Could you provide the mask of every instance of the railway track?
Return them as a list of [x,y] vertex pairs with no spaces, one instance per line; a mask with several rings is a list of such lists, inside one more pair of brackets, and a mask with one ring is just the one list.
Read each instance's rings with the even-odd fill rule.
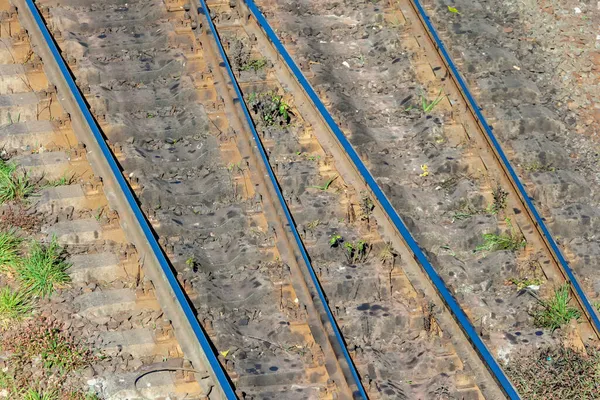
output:
[[[0,145],[2,149],[2,159],[16,165],[32,186],[39,188],[29,199],[2,205],[2,232],[16,230],[24,241],[36,240],[42,248],[49,248],[54,243],[65,251],[60,255],[69,265],[69,284],[48,301],[41,298],[29,332],[31,340],[42,341],[46,333],[53,332],[57,352],[62,342],[72,337],[104,354],[106,358],[89,360],[83,384],[90,392],[68,376],[57,386],[44,381],[43,368],[23,365],[9,356],[10,340],[27,345],[27,333],[16,331],[16,336],[3,336],[3,363],[8,363],[2,373],[13,372],[13,368],[32,368],[26,375],[28,388],[41,396],[62,396],[69,391],[81,390],[81,396],[100,395],[104,398],[201,398],[209,390],[197,382],[191,367],[174,335],[174,329],[161,308],[170,303],[157,301],[155,289],[135,248],[126,238],[116,213],[110,208],[102,182],[94,172],[85,149],[75,133],[71,120],[60,104],[59,95],[45,73],[40,57],[34,51],[13,6],[4,1],[0,5],[0,105]],[[5,397],[24,398],[25,392],[15,392],[3,374],[3,390]],[[15,287],[15,280],[4,273],[1,279],[3,289]],[[69,360],[60,361],[68,368]]]
[[[64,98],[80,96],[53,47],[32,1],[18,3],[19,10],[27,10],[26,24],[57,88],[82,136],[93,168],[102,177],[127,235],[154,271],[145,287],[170,301],[166,307],[180,344],[195,370],[209,368],[193,395],[252,398],[445,398],[519,398],[500,366],[512,353],[525,351],[533,345],[555,344],[564,340],[536,327],[529,313],[534,301],[505,283],[533,281],[543,302],[566,279],[575,283],[573,293],[588,320],[567,327],[568,344],[580,348],[597,340],[596,317],[549,233],[498,151],[481,117],[472,107],[459,80],[448,79],[448,60],[441,59],[418,16],[424,11],[407,0],[383,9],[383,20],[362,21],[336,13],[340,4],[321,2],[320,6],[337,14],[323,13],[307,28],[291,18],[320,10],[307,0],[283,10],[267,1],[260,3],[268,16],[277,15],[284,42],[315,84],[321,98],[351,138],[352,146],[306,82],[253,1],[200,1],[199,7],[181,2],[40,2],[36,3],[88,103]],[[405,51],[410,55],[371,65],[370,28],[374,29],[378,53]],[[421,96],[394,97],[404,74],[419,82]],[[320,31],[320,43],[307,54],[298,38]],[[482,238],[505,238],[512,245],[500,252],[491,241],[478,245]],[[379,72],[395,79],[386,89],[370,83]],[[361,37],[350,44],[352,66],[340,37]],[[401,29],[402,45],[388,34]],[[398,145],[409,145],[409,154],[398,154]],[[361,86],[369,95],[352,98]],[[406,120],[420,120],[407,130]],[[405,114],[389,112],[401,105]],[[53,55],[57,66],[46,63]]]
[[[337,3],[316,4],[308,1],[276,6],[270,2],[260,2],[269,18],[280,22],[275,26],[306,71],[318,71],[313,79],[325,101],[349,129],[353,143],[386,188],[386,192],[405,220],[420,222],[414,229],[420,244],[439,256],[447,251],[464,265],[460,284],[452,283],[458,274],[439,265],[443,277],[453,286],[459,301],[475,321],[480,321],[482,334],[499,359],[508,359],[513,348],[521,346],[525,352],[533,340],[515,340],[510,328],[501,328],[506,321],[520,337],[528,324],[534,342],[545,334],[511,309],[512,316],[494,309],[494,301],[505,309],[516,304],[505,304],[506,297],[485,299],[487,291],[493,296],[504,292],[510,300],[511,294],[500,288],[503,283],[516,280],[514,266],[533,266],[543,273],[542,282],[551,283],[542,288],[541,296],[554,297],[555,289],[566,280],[584,318],[571,331],[567,342],[578,347],[597,342],[597,316],[566,260],[577,261],[573,256],[562,254],[489,128],[446,54],[419,2],[396,2],[384,5]],[[456,201],[456,192],[472,202],[474,184],[480,185],[474,193],[487,192],[491,205],[500,190],[506,190],[507,209],[497,215],[500,229],[520,233],[527,243],[523,250],[516,252],[516,259],[505,261],[505,270],[500,273],[485,267],[485,261],[476,255],[470,257],[477,267],[469,268],[469,261],[455,249],[466,250],[481,240],[471,237],[468,243],[453,243],[425,220],[427,215],[438,215],[434,222],[447,218],[450,210],[455,220],[479,218],[477,230],[483,223],[478,216],[477,206]],[[418,151],[408,153],[409,158],[422,158],[396,166],[398,170],[422,172],[421,177],[438,176],[428,182],[415,184],[415,178],[400,187],[391,183],[401,181],[401,176],[390,173],[390,160],[408,155],[396,155],[391,150],[394,142]],[[414,118],[414,97],[423,114],[429,114],[432,103],[443,116],[427,116],[416,126],[410,126],[405,120]],[[410,186],[428,190],[452,189],[444,196],[405,193]],[[386,79],[375,79],[376,70],[387,78],[387,87],[378,87],[375,83]],[[423,204],[407,206],[399,199],[432,202],[429,206]],[[391,116],[394,104],[405,105],[404,112]],[[383,119],[397,142],[384,135]],[[462,150],[463,165],[456,165],[456,149]],[[396,132],[416,132],[420,128],[421,137],[400,134]],[[487,227],[475,232],[477,236],[498,228]],[[474,224],[462,222],[460,228],[472,229]],[[481,283],[482,291],[465,282]],[[304,23],[300,17],[310,16],[312,23]],[[474,288],[477,297],[484,295],[484,304],[472,294]],[[475,277],[480,271],[487,275],[484,279]],[[374,51],[383,53],[382,57],[373,57]],[[497,255],[491,262],[502,263]],[[385,14],[378,19],[373,11]],[[371,91],[366,96],[356,90]],[[415,215],[414,209],[419,209],[423,214]],[[435,164],[436,173],[428,173]],[[498,275],[489,280],[489,273]],[[452,147],[439,149],[447,143]],[[481,185],[481,177],[488,181]],[[493,330],[504,330],[500,335]]]
[[[157,111],[156,107],[153,102],[155,101],[151,96],[145,95],[150,105],[140,103],[148,108],[141,108],[139,103],[134,106],[133,97],[130,92],[129,94],[127,88],[131,92],[131,87],[141,86],[140,82],[132,85],[131,80],[131,75],[123,76],[118,76],[125,70],[124,65],[121,65],[122,68],[115,68],[114,72],[118,78],[128,81],[125,89],[120,92],[115,85],[115,80],[111,80],[111,75],[107,72],[111,70],[103,64],[107,61],[111,61],[111,66],[115,65],[116,61],[120,59],[121,54],[115,52],[116,49],[123,51],[131,51],[135,47],[125,38],[119,46],[118,41],[118,35],[115,34],[113,38],[109,34],[119,30],[117,18],[110,18],[110,11],[117,12],[130,11],[129,7],[126,10],[118,7],[104,11],[96,10],[97,13],[85,18],[83,13],[87,9],[79,9],[69,8],[64,6],[58,7],[44,8],[47,6],[52,6],[52,3],[45,3],[42,9],[49,19],[49,23],[54,33],[55,37],[59,37],[59,45],[63,50],[63,56],[70,61],[72,68],[74,68],[79,84],[88,95],[88,100],[98,119],[103,122],[103,129],[113,144],[113,147],[118,155],[124,154],[127,157],[121,157],[120,163],[122,164],[126,173],[135,188],[138,184],[143,186],[143,190],[140,195],[142,206],[144,208],[144,196],[150,196],[159,194],[157,190],[152,191],[147,189],[153,184],[152,180],[145,177],[143,172],[139,172],[140,169],[139,164],[134,163],[131,156],[127,156],[127,146],[121,144],[124,142],[130,144],[135,143],[140,133],[139,128],[134,130],[131,125],[127,125],[127,117],[132,118],[131,114],[137,115],[136,122],[137,124],[139,119],[154,120],[155,115],[162,119],[167,117],[170,114],[164,115],[160,115],[160,111]],[[432,390],[453,391],[454,390],[465,393],[478,393],[479,389],[476,387],[475,380],[471,375],[477,376],[477,373],[473,373],[469,372],[469,366],[468,362],[473,362],[474,358],[472,354],[467,361],[458,356],[453,348],[453,344],[448,338],[444,339],[436,325],[436,316],[434,316],[433,304],[423,304],[423,301],[419,301],[412,300],[407,305],[402,303],[400,308],[406,316],[406,320],[402,322],[403,325],[412,326],[413,330],[408,336],[404,337],[398,334],[394,335],[396,339],[394,340],[405,341],[409,338],[412,339],[421,335],[424,331],[426,336],[428,336],[429,331],[438,336],[438,340],[426,338],[420,341],[419,346],[422,352],[428,354],[428,356],[418,361],[422,362],[422,366],[415,370],[422,374],[406,375],[414,377],[415,381],[424,382],[428,383],[437,380],[441,380],[438,386]],[[210,295],[196,295],[194,294],[201,291],[193,287],[201,279],[186,279],[185,272],[194,274],[205,268],[211,256],[206,254],[206,248],[203,248],[203,253],[196,255],[190,251],[191,255],[182,253],[181,249],[177,255],[177,245],[181,237],[194,237],[190,231],[172,231],[167,228],[174,229],[173,226],[169,226],[169,222],[173,225],[181,225],[178,221],[172,222],[160,217],[163,201],[158,200],[155,198],[151,198],[152,208],[145,206],[145,211],[151,221],[154,222],[154,227],[157,231],[160,237],[161,242],[166,249],[172,262],[177,266],[177,257],[180,265],[184,265],[183,272],[180,272],[180,280],[182,281],[187,293],[197,305],[200,315],[202,315],[202,311],[207,309],[211,305],[215,309],[215,304],[211,304],[212,296]],[[215,322],[210,317],[202,319],[202,322],[209,334],[212,334],[212,340],[217,343],[217,347],[220,351],[221,357],[231,377],[235,380],[238,392],[244,395],[249,396],[253,395],[253,391],[259,391],[262,396],[270,390],[277,390],[278,387],[280,391],[290,391],[289,386],[285,386],[285,381],[281,378],[283,374],[271,374],[277,376],[277,378],[267,378],[256,369],[240,368],[240,365],[244,365],[246,359],[248,359],[247,349],[248,345],[244,343],[239,343],[238,347],[229,342],[229,345],[219,345],[219,334],[223,335],[227,329],[226,327],[215,327]],[[202,69],[202,60],[199,56],[192,65],[194,74],[194,78],[202,80],[196,83],[201,89],[201,97],[204,101],[201,107],[214,107],[208,112],[213,111],[213,120],[209,126],[213,127],[213,132],[217,135],[222,135],[225,130],[229,127],[223,125],[224,118],[224,114],[220,114],[216,109],[220,106],[214,103],[215,96],[210,89],[213,89],[205,83],[211,81],[207,71]],[[232,182],[231,196],[238,201],[240,196],[242,199],[251,197],[251,193],[247,192],[253,188],[245,181],[244,166],[240,162],[242,158],[240,154],[236,157],[235,153],[236,149],[225,144],[225,151],[228,152],[225,158],[229,164],[223,169],[232,175],[235,173],[241,173],[243,179],[237,179],[239,178],[231,175],[229,181]],[[340,231],[347,235],[346,240],[349,244],[351,239],[354,240],[358,250],[359,243],[363,240],[365,246],[370,248],[379,250],[380,243],[384,249],[386,247],[375,232],[368,233],[375,228],[369,225],[374,225],[372,219],[369,223],[369,216],[364,214],[363,221],[367,222],[367,235],[364,238],[357,236],[361,233],[354,229],[354,230],[349,227],[342,231],[344,227],[340,225]],[[394,286],[394,290],[401,291],[408,297],[417,298],[418,296],[413,288],[411,283],[403,276],[402,271],[390,271],[385,273],[389,280],[389,284]],[[387,390],[389,395],[396,390],[400,395],[405,389],[400,387],[396,381],[401,378],[397,377],[394,379],[388,379],[384,382],[378,382],[374,380],[366,380],[370,387],[370,391],[375,395],[383,390]],[[108,46],[101,46],[100,48],[95,48],[85,43],[86,52],[77,56],[80,43],[82,43],[84,33],[90,33],[89,31],[94,32],[94,40],[98,35],[102,39],[113,39],[113,41],[107,40],[104,42],[111,44]],[[369,296],[362,299],[357,297],[358,293],[353,300],[358,305],[357,310],[358,312],[354,311],[354,315],[351,315],[352,318],[348,317],[349,322],[346,326],[352,327],[352,324],[364,324],[365,317],[361,314],[368,310],[365,308],[367,304],[364,300],[372,298]],[[103,20],[101,16],[104,15],[104,21],[111,19],[111,26],[105,30],[99,27],[95,29],[102,29],[100,33],[95,31],[93,26],[78,24],[78,28],[68,21],[73,20],[75,11],[81,13],[76,17],[80,20],[92,20],[92,16],[95,23],[101,26]],[[309,388],[308,391],[312,390],[316,392],[327,392],[330,388],[324,387],[327,380],[323,378],[327,373],[315,373],[311,370],[312,374],[305,379],[314,385],[318,385],[317,389]],[[180,11],[181,7],[174,6],[170,9],[174,10],[172,15],[176,25],[190,29],[194,23],[192,15],[186,22],[186,14]],[[280,303],[279,311],[289,305],[284,300],[291,300],[292,310],[295,308],[293,304],[297,304],[298,300],[291,288],[282,284],[279,288],[280,296],[285,297]],[[169,38],[177,43],[185,43],[181,46],[186,49],[190,49],[194,54],[194,41],[185,41],[191,37],[190,32],[186,32],[178,38],[174,35]],[[159,76],[161,72],[168,76],[174,73],[172,69],[162,68],[163,65],[168,65],[169,61],[162,64],[158,59],[156,64],[161,66],[160,71],[158,74],[152,72],[152,68],[145,68],[149,71],[147,79],[156,80]],[[178,94],[170,97],[177,99],[169,103],[166,101],[161,102],[159,97],[158,103],[165,108],[170,104],[169,110],[172,116],[173,104],[179,104],[176,102],[188,100],[194,96],[187,97]],[[139,15],[145,15],[145,10],[131,10],[133,15],[127,16],[123,18],[128,24],[132,20],[138,22],[143,21],[148,22],[147,19],[139,18]],[[348,389],[344,389],[344,378],[336,377],[333,391],[338,392],[342,395],[348,396]],[[244,338],[253,338],[258,341],[258,345],[264,344],[271,345],[266,348],[272,347],[274,344],[269,340],[257,338],[258,334],[253,335],[246,332],[244,334]],[[376,356],[378,352],[371,349],[361,349],[357,346],[356,351],[367,354],[365,360],[373,360],[374,355]],[[173,134],[178,129],[174,129],[168,132],[167,143],[171,145],[176,144],[180,139],[176,136],[172,138]],[[156,37],[151,37],[141,40],[140,46],[144,47],[144,41],[152,43],[150,44],[160,43],[161,39]],[[311,328],[295,321],[294,320],[296,329],[306,334]],[[375,298],[386,298],[387,285],[378,288],[379,295]],[[374,285],[373,280],[364,275],[358,284],[366,284],[372,286]],[[340,283],[340,276],[338,275],[336,284],[341,284],[346,287],[352,287],[353,283],[349,284],[343,281],[349,279],[347,274]],[[249,314],[245,313],[240,326],[248,326],[251,321]],[[145,127],[144,133],[152,132],[150,126],[158,125],[158,121],[150,121]],[[308,147],[304,150],[310,150],[312,145],[313,150],[318,150],[318,144],[313,138],[311,144],[309,139]],[[157,17],[160,21],[154,22],[158,25],[165,22],[164,14],[156,13],[153,17]],[[76,37],[78,39],[69,41],[69,38],[62,34],[61,26],[65,26],[64,31],[69,31],[69,35]],[[227,359],[231,351],[232,346],[236,352],[239,348],[244,353],[238,357],[233,353],[231,358]],[[326,355],[328,356],[326,364],[332,372],[331,375],[334,375],[336,371],[335,366],[331,369],[331,355]],[[172,49],[165,49],[169,60],[173,59],[177,59],[177,55],[172,54]],[[292,374],[294,382],[298,382],[298,377],[301,373],[292,373],[285,371],[291,379]],[[280,346],[279,349],[288,350],[286,356],[289,356],[290,347],[284,348],[281,344],[281,338],[278,339],[276,344]],[[448,383],[444,377],[445,372],[453,375],[453,381]],[[130,128],[135,134],[134,139],[129,139],[126,132]],[[404,363],[399,357],[395,356],[391,361],[400,365]],[[338,257],[342,256],[348,250],[337,249],[337,253],[333,253]],[[348,222],[355,222],[356,216],[348,214]],[[324,171],[327,172],[327,164],[332,162],[329,160],[323,160]],[[344,187],[341,176],[335,184],[337,186]],[[350,206],[345,210],[343,210],[343,214],[349,213],[353,206],[346,200]],[[387,256],[388,262],[393,261],[395,254],[391,253]],[[272,364],[270,371],[279,371],[280,367]],[[366,214],[371,213],[371,205],[367,204],[365,210]],[[390,318],[391,314],[387,313],[383,308],[382,316]],[[320,176],[321,172],[313,170],[312,175],[316,177]],[[318,160],[305,158],[304,160],[314,164]],[[310,347],[312,343],[310,337],[305,341],[309,343],[303,347]],[[464,341],[454,339],[455,342],[465,347]],[[343,290],[337,289],[338,295],[346,296]],[[270,309],[268,312],[269,317],[273,318],[273,314],[278,315]],[[212,255],[214,257],[224,257],[220,248],[219,254]],[[411,351],[415,348],[410,348],[405,347],[398,350]],[[135,38],[140,36],[135,30],[131,35]],[[429,357],[429,348],[434,348],[434,353]],[[191,210],[194,216],[200,214],[197,210]],[[177,215],[177,210],[170,210],[176,216],[182,217],[182,215]],[[135,94],[141,98],[145,96],[137,91]],[[260,315],[263,311],[258,312],[254,312],[250,315]],[[189,127],[183,126],[178,126],[180,131]],[[224,312],[221,312],[221,317],[231,317],[231,314],[223,316]],[[272,255],[272,260],[277,261],[277,255]],[[336,277],[332,276],[331,283],[332,287]],[[203,288],[210,293],[211,286]],[[150,81],[142,79],[142,84],[146,84]],[[319,157],[318,153],[315,155],[308,155],[308,157]],[[312,361],[315,357],[311,354],[308,358]],[[375,305],[375,311],[379,310],[380,305]],[[128,67],[129,71],[135,71],[135,68]],[[162,82],[163,86],[168,86],[168,82]],[[78,29],[85,31],[79,35]],[[173,243],[169,240],[169,236],[173,237]],[[393,269],[394,263],[392,262],[389,268]],[[209,286],[206,284],[206,280],[197,285],[203,284]],[[182,117],[176,121],[181,124]],[[305,397],[307,393],[303,393],[299,396]],[[141,149],[135,149],[139,155]],[[456,370],[465,372],[454,373],[455,369]],[[271,247],[271,254],[276,253]],[[98,60],[95,64],[89,61]],[[111,94],[107,92],[107,88],[111,90]],[[219,275],[219,279],[223,279],[223,275]],[[165,31],[167,36],[169,36],[169,31]],[[327,295],[333,295],[330,290]],[[211,311],[204,311],[209,315]],[[297,313],[293,316],[298,319]],[[369,199],[361,199],[361,201],[366,201]],[[222,268],[224,266],[214,263]],[[275,386],[276,388],[269,388],[269,386]],[[130,170],[136,171],[129,174]],[[286,260],[283,255],[281,260]],[[427,376],[426,381],[422,376]],[[182,157],[181,152],[177,156]],[[278,248],[277,253],[282,252]],[[288,313],[294,314],[294,310]],[[268,322],[268,325],[272,325],[272,322]],[[285,343],[285,346],[289,346],[289,343]],[[281,266],[275,265],[276,269]],[[224,351],[220,349],[227,347]],[[101,13],[108,11],[108,14]],[[206,144],[202,143],[201,148]],[[241,194],[238,196],[238,189]],[[132,163],[136,167],[131,167]],[[174,215],[169,215],[172,219]],[[170,20],[167,16],[166,21]],[[318,366],[319,361],[315,362]],[[103,49],[107,47],[108,51]],[[222,97],[226,99],[227,95]],[[167,149],[172,150],[170,146]],[[178,168],[182,165],[180,162]],[[188,247],[192,249],[193,245]],[[327,278],[322,280],[326,282]],[[274,305],[278,303],[273,301]],[[174,72],[177,73],[176,67]],[[97,94],[102,93],[104,96]],[[220,140],[224,141],[225,137]],[[462,348],[461,353],[465,350]],[[142,118],[138,118],[141,114]],[[157,132],[163,134],[165,132]],[[176,233],[178,237],[174,237]],[[249,257],[246,253],[245,257]],[[345,300],[342,296],[341,300]],[[446,314],[445,318],[449,318]],[[325,363],[321,361],[321,365]],[[255,367],[259,364],[255,363]],[[164,18],[161,19],[161,14]],[[127,95],[131,96],[128,99]],[[238,186],[238,181],[241,181]],[[184,214],[182,209],[181,214]],[[285,270],[282,274],[285,275]],[[230,291],[230,288],[225,289]],[[265,362],[264,359],[260,362]],[[305,367],[305,370],[310,369]],[[139,91],[143,93],[144,90]],[[205,102],[207,98],[209,101]],[[142,109],[135,109],[139,107]],[[369,242],[365,243],[367,239]],[[382,284],[378,282],[379,286]],[[390,295],[389,298],[394,297]],[[395,308],[399,307],[397,304]],[[369,365],[364,366],[368,368]],[[186,218],[189,218],[186,214]],[[230,312],[233,310],[227,310]],[[424,326],[427,326],[424,330]],[[267,388],[264,387],[266,384]],[[330,176],[332,175],[330,171]],[[318,223],[315,227],[319,225]]]

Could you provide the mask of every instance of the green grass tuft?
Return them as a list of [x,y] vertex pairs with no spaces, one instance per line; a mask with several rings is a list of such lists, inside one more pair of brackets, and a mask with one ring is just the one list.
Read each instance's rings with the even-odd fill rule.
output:
[[29,179],[26,174],[21,174],[17,173],[17,165],[13,163],[9,163],[0,159],[0,204],[14,200],[21,200],[32,194],[35,188],[34,184]]
[[526,242],[522,238],[513,235],[503,234],[495,234],[492,233],[483,235],[484,243],[476,248],[477,251],[491,251],[508,250],[515,251],[521,248],[525,248]]
[[21,259],[19,252],[20,245],[22,240],[18,238],[13,230],[7,231],[0,231],[0,272],[12,272],[18,265]]
[[26,292],[34,296],[46,297],[50,295],[56,287],[68,283],[70,279],[66,271],[71,266],[64,260],[63,250],[54,237],[49,245],[44,245],[34,241],[30,251],[29,256],[23,260],[22,264],[17,269],[17,274],[20,281]]
[[567,324],[573,319],[578,319],[581,315],[578,309],[569,305],[571,298],[568,284],[565,284],[555,290],[553,296],[547,300],[540,300],[540,307],[534,313],[535,324],[538,326],[554,330],[559,328]]
[[6,286],[0,289],[0,325],[2,325],[12,321],[21,319],[31,312],[32,308],[31,302],[27,295],[22,292],[14,290]]
[[514,228],[510,219],[511,218],[504,218],[509,228],[510,232],[509,234],[497,234],[491,233],[483,235],[484,243],[476,248],[476,251],[493,251],[506,250],[515,251],[525,247],[526,246],[526,242],[522,235]]
[[267,60],[264,56],[263,58],[253,59],[243,66],[241,68],[242,71],[247,71],[252,70],[256,72],[257,72],[262,69],[267,65]]
[[46,185],[43,186],[46,187],[54,187],[70,185],[75,181],[75,176],[73,175],[70,177],[66,177],[68,176],[64,175],[59,178],[52,180],[48,181]]
[[35,389],[28,389],[23,395],[23,400],[59,400],[59,397],[56,391],[39,391]]

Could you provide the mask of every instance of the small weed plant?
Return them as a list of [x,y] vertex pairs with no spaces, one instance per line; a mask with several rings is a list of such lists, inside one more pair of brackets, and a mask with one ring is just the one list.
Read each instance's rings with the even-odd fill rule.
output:
[[507,204],[508,193],[499,185],[492,191],[493,197],[493,203],[488,206],[487,211],[490,214],[496,215],[501,211],[505,209]]
[[522,235],[516,231],[509,218],[506,218],[505,222],[509,225],[510,233],[508,234],[501,234],[489,233],[483,235],[484,243],[476,248],[476,251],[496,251],[505,250],[516,251],[526,246],[526,242]]
[[343,241],[343,240],[342,236],[336,233],[330,237],[329,242],[330,247],[338,247]]
[[580,316],[580,312],[577,308],[570,305],[571,299],[568,284],[565,284],[555,290],[553,295],[547,300],[539,300],[539,307],[534,313],[535,324],[540,327],[555,330],[567,324],[573,319],[577,320]]
[[8,118],[8,125],[12,125],[20,122],[20,113],[18,114],[17,115],[16,119],[13,119],[13,118],[10,112],[9,112],[7,116]]
[[16,363],[27,363],[38,358],[45,369],[50,370],[56,369],[64,373],[68,373],[76,370],[88,364],[96,359],[91,350],[84,346],[57,326],[51,325],[34,320],[24,321],[20,330],[14,334],[10,341],[4,344],[4,349],[12,354],[12,361]]
[[369,196],[365,193],[361,196],[360,204],[361,212],[361,220],[369,220],[369,218],[375,207],[375,206],[373,202]]
[[43,391],[31,388],[24,393],[23,400],[59,400],[59,396],[57,392],[53,390],[49,391]]
[[346,256],[349,263],[355,264],[365,262],[368,256],[370,247],[369,244],[362,240],[360,240],[355,243],[348,242],[344,243],[344,247],[346,251]]
[[337,178],[338,177],[337,175],[327,181],[324,185],[320,186],[311,186],[311,188],[315,188],[320,190],[323,191],[327,191],[331,185]]
[[521,290],[530,286],[540,286],[542,285],[544,281],[543,280],[539,278],[527,279],[522,279],[512,278],[508,281],[517,287],[517,290]]
[[306,225],[307,230],[312,231],[313,231],[319,226],[320,222],[319,218],[310,222]]
[[397,255],[392,245],[388,243],[386,243],[384,247],[381,250],[379,254],[379,260],[384,264],[388,264],[392,266],[393,266],[395,258]]
[[244,65],[241,68],[242,71],[248,71],[252,70],[255,72],[257,72],[263,69],[267,64],[267,59],[263,57],[264,58],[259,58],[250,60]]
[[254,93],[251,94],[249,100],[249,104],[254,113],[258,114],[265,125],[270,126],[277,124],[282,125],[286,125],[290,123],[292,114],[289,105],[282,96],[270,91],[268,92],[258,94]]
[[466,220],[485,211],[478,209],[474,206],[467,200],[462,200],[457,210],[453,213],[452,218],[452,222]]
[[[422,92],[420,96],[421,102],[420,106],[422,113],[427,114],[434,110],[435,107],[442,101],[445,96],[442,94],[442,90],[441,88],[436,97],[433,101],[429,101],[425,95]],[[405,111],[409,111],[416,107],[412,105],[405,109]]]
[[48,183],[44,186],[47,187],[53,187],[64,186],[72,184],[75,180],[75,179],[74,175],[70,177],[64,176],[63,174],[63,176],[57,179],[48,181]]
[[14,290],[7,286],[0,288],[0,326],[4,326],[12,321],[20,320],[27,316],[31,312],[32,308],[30,300],[24,293]]
[[532,172],[553,172],[556,170],[554,166],[551,165],[553,164],[544,164],[538,161],[534,161],[524,166],[525,170]]
[[47,245],[36,242],[32,244],[29,254],[17,268],[17,275],[19,280],[26,291],[33,296],[46,297],[52,294],[55,288],[69,282],[70,278],[66,271],[71,266],[65,260],[63,250],[54,237],[51,242]]
[[10,230],[6,231],[0,231],[0,272],[5,273],[13,272],[16,267],[20,262],[21,258],[19,251],[22,240],[16,236],[15,230]]
[[26,174],[21,174],[17,172],[17,165],[13,163],[10,163],[0,159],[0,204],[14,200],[22,200],[33,193],[35,187]]

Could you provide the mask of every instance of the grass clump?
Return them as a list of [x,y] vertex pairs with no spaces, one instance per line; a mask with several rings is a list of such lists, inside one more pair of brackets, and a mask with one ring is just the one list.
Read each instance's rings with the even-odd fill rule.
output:
[[264,57],[260,58],[250,60],[240,68],[243,71],[247,71],[252,70],[255,72],[257,72],[263,69],[267,64],[267,59]]
[[43,391],[30,388],[24,394],[23,400],[60,400],[57,392],[52,390],[50,391]]
[[16,235],[14,230],[10,230],[6,231],[0,231],[0,272],[6,273],[11,272],[17,267],[21,259],[19,251],[22,240],[18,237]]
[[0,159],[0,204],[14,200],[20,200],[24,199],[34,191],[35,187],[26,174],[21,174],[17,173],[17,165],[13,163],[9,163]]
[[394,261],[395,259],[398,255],[391,244],[390,243],[386,243],[379,253],[379,260],[385,265],[387,264],[392,266],[394,265]]
[[75,176],[68,177],[64,175],[59,178],[52,180],[48,181],[46,185],[43,186],[47,187],[56,187],[70,185],[75,181]]
[[592,347],[587,347],[584,354],[571,348],[557,347],[548,347],[534,350],[524,354],[517,354],[505,367],[506,373],[523,399],[534,400],[600,399],[600,351]]
[[14,332],[10,340],[5,341],[4,350],[11,354],[11,362],[17,365],[25,365],[35,360],[40,360],[42,367],[49,371],[59,372],[63,374],[78,370],[96,359],[91,350],[84,346],[67,333],[62,331],[59,327],[38,321],[30,320],[22,324],[19,330]]
[[92,392],[82,390],[81,379],[77,372],[90,365],[98,363],[102,358],[103,354],[96,354],[89,346],[77,339],[76,335],[64,330],[63,321],[49,319],[38,316],[11,325],[0,331],[0,338],[5,359],[5,366],[0,372],[0,390],[4,392],[7,399],[14,399],[87,400],[98,399]]
[[21,291],[14,290],[7,286],[0,289],[0,325],[5,325],[11,321],[22,319],[31,312],[32,306],[29,297]]
[[32,244],[29,254],[17,269],[17,274],[18,278],[26,292],[33,296],[46,297],[50,295],[56,287],[68,283],[70,279],[66,271],[71,266],[65,260],[63,249],[62,249],[54,237],[51,242],[47,245],[36,242]]
[[484,243],[476,248],[477,251],[491,251],[508,250],[515,251],[521,248],[524,248],[526,244],[525,240],[520,237],[516,237],[511,234],[498,234],[490,233],[483,235]]
[[489,233],[483,235],[484,243],[476,248],[476,251],[495,251],[506,250],[515,251],[525,247],[526,246],[526,242],[522,235],[515,230],[509,218],[505,218],[505,222],[509,225],[510,233],[506,234],[501,234]]
[[568,284],[565,284],[554,291],[554,293],[550,299],[546,300],[539,300],[540,305],[534,313],[534,319],[537,326],[550,329],[555,330],[567,324],[573,319],[577,320],[581,315],[579,310],[575,307],[569,305],[571,298]]
[[253,111],[260,116],[260,118],[268,127],[276,124],[282,125],[286,125],[290,123],[292,114],[290,110],[290,105],[284,100],[283,96],[277,94],[271,91],[263,93],[253,93],[251,94],[248,102]]

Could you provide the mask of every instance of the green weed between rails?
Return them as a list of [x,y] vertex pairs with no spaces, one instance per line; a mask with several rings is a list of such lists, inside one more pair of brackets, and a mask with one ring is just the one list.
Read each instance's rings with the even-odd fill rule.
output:
[[577,320],[581,315],[578,309],[569,305],[571,298],[568,284],[565,284],[555,290],[553,296],[547,300],[538,299],[540,304],[539,308],[533,314],[536,326],[555,330],[567,324],[573,319]]
[[384,265],[389,264],[392,268],[394,265],[394,261],[395,259],[398,255],[395,251],[393,247],[390,243],[386,243],[384,247],[381,250],[379,254],[379,259]]
[[521,290],[527,287],[532,286],[541,286],[544,282],[543,280],[539,278],[527,279],[522,279],[512,278],[508,281],[517,287],[517,290]]
[[334,234],[330,237],[329,242],[330,247],[338,247],[343,241],[343,240],[342,236],[336,233],[337,234]]
[[367,258],[369,253],[370,248],[369,244],[362,240],[358,240],[356,244],[349,242],[344,243],[344,247],[346,250],[346,255],[348,262],[353,264],[365,262]]
[[25,318],[32,310],[32,305],[29,297],[25,293],[12,289],[6,286],[0,289],[0,326],[6,326],[9,322]]
[[491,233],[483,235],[484,243],[476,248],[476,251],[495,251],[506,250],[515,251],[525,247],[526,246],[526,242],[522,235],[515,230],[509,218],[506,218],[505,221],[508,225],[510,230],[510,234],[497,234]]
[[523,354],[515,355],[505,367],[506,373],[523,399],[534,400],[565,400],[570,399],[591,400],[600,398],[600,351],[592,347],[586,347],[585,353],[565,347],[539,348]]
[[19,251],[22,240],[18,237],[16,235],[14,230],[10,230],[6,231],[0,231],[0,273],[12,273],[21,260]]
[[[420,108],[423,113],[426,114],[430,113],[443,99],[446,95],[442,95],[442,89],[440,89],[436,98],[430,102],[422,92],[420,96],[421,101]],[[404,110],[408,112],[415,108],[415,105],[411,105]]]
[[501,211],[505,209],[507,205],[508,192],[507,192],[499,185],[492,191],[493,197],[493,203],[489,205],[486,211],[490,214],[496,215]]
[[54,180],[48,181],[49,182],[43,186],[45,187],[53,187],[64,186],[72,184],[75,180],[75,176],[74,175],[70,177],[64,176]]
[[491,233],[483,235],[484,243],[476,248],[477,251],[491,251],[508,250],[515,251],[526,246],[526,242],[520,237],[516,237],[512,235],[504,234],[496,234]]
[[63,250],[54,237],[50,243],[46,245],[35,242],[32,245],[29,254],[17,268],[17,276],[23,287],[26,292],[33,296],[47,297],[54,291],[55,287],[68,283],[70,278],[66,271],[71,266],[65,261]]
[[290,106],[283,98],[283,96],[278,95],[271,91],[263,93],[252,93],[249,98],[248,103],[254,113],[258,114],[263,122],[268,126],[278,123],[281,125],[286,125],[290,123],[292,113],[290,111]]
[[330,186],[338,177],[337,175],[336,175],[325,183],[324,185],[320,186],[310,186],[311,188],[315,188],[320,190],[323,191],[327,191]]
[[428,101],[422,93],[421,98],[421,104],[422,110],[424,113],[428,113],[432,111],[443,99],[444,97],[442,94],[442,89],[440,89],[436,98],[431,102]]
[[252,70],[256,72],[257,72],[264,68],[267,64],[267,59],[264,57],[260,58],[251,60],[240,68],[243,71],[247,71]]
[[0,204],[14,200],[22,200],[34,192],[35,187],[26,174],[17,174],[17,165],[13,163],[9,163],[0,159]]

